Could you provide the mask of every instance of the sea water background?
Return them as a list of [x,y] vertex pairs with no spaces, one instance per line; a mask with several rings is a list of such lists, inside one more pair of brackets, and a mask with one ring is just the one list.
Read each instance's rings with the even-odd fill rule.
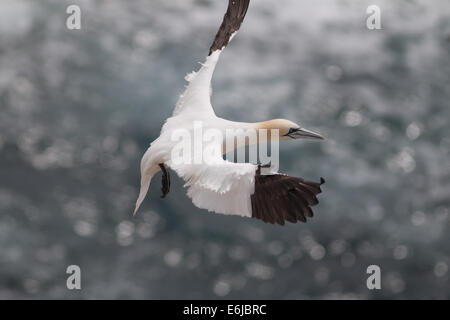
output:
[[[156,177],[140,213],[134,219],[131,215],[138,190],[140,157],[159,131],[184,87],[184,75],[200,66],[226,9],[226,1],[185,0],[121,1],[50,1],[0,0],[0,298],[244,298],[248,299],[347,298],[449,298],[450,234],[450,130],[450,6],[448,1],[341,1],[253,0],[241,31],[224,53],[215,73],[213,104],[218,115],[234,120],[253,121],[282,117],[292,119],[327,136],[324,143],[293,141],[281,145],[281,171],[315,180],[322,176],[327,180],[314,218],[306,224],[275,226],[249,219],[214,214],[195,208],[185,194],[182,181],[172,173],[173,188],[166,200],[160,200],[160,177]],[[67,5],[78,4],[82,10],[82,30],[72,32],[65,27]],[[78,264],[82,271],[82,291],[66,290],[66,266]],[[366,287],[366,268],[373,263],[382,269],[382,291],[369,291]],[[382,11],[382,31],[366,29],[366,7],[371,4],[378,4]]]

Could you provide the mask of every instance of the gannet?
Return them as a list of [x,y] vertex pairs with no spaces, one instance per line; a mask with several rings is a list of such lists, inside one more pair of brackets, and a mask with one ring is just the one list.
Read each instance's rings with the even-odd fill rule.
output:
[[262,174],[260,164],[246,163],[236,163],[223,159],[224,141],[213,141],[209,144],[216,144],[222,152],[214,156],[212,161],[205,163],[183,162],[175,164],[172,151],[176,144],[173,138],[174,132],[182,129],[192,133],[195,129],[195,123],[201,122],[206,128],[214,128],[222,132],[230,128],[261,131],[265,129],[276,129],[279,133],[279,140],[308,139],[325,139],[319,134],[303,128],[291,121],[284,119],[277,119],[255,123],[234,122],[216,116],[211,103],[211,81],[214,70],[222,52],[240,28],[246,14],[250,0],[229,0],[228,7],[221,25],[211,46],[206,60],[198,71],[185,76],[188,85],[176,104],[173,114],[164,124],[159,137],[151,143],[141,160],[141,186],[134,213],[138,210],[147,193],[152,178],[157,172],[162,171],[162,199],[166,196],[170,188],[170,178],[168,168],[172,169],[186,182],[187,194],[195,206],[212,212],[256,218],[268,223],[284,225],[286,220],[293,223],[299,221],[306,222],[307,217],[313,217],[311,206],[318,204],[317,195],[322,192],[320,186],[325,182],[322,177],[319,182],[313,182],[279,173]]

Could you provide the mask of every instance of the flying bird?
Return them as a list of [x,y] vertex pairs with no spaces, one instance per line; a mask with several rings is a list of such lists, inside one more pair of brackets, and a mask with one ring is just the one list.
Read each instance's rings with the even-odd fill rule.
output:
[[[221,25],[211,46],[206,60],[198,71],[185,76],[188,84],[177,102],[172,116],[166,120],[157,139],[153,141],[141,160],[141,186],[134,213],[136,214],[147,193],[152,178],[157,172],[162,171],[162,199],[166,196],[170,189],[170,181],[169,168],[175,171],[185,182],[188,196],[195,206],[212,212],[256,218],[268,223],[284,225],[286,221],[294,223],[298,221],[306,222],[313,214],[311,207],[318,203],[317,196],[321,191],[320,185],[324,183],[323,177],[319,182],[312,182],[307,180],[278,173],[262,174],[260,165],[249,163],[236,163],[223,159],[222,154],[216,156],[211,163],[175,163],[172,158],[172,150],[176,143],[172,138],[174,131],[183,129],[193,133],[195,121],[200,121],[208,128],[214,128],[222,132],[230,128],[256,131],[277,129],[279,133],[279,140],[310,139],[322,140],[324,138],[319,134],[303,128],[294,122],[284,119],[277,119],[254,123],[234,122],[216,116],[211,103],[211,81],[214,70],[222,52],[240,28],[246,14],[250,0],[229,0],[228,7]],[[218,141],[219,149],[224,150],[225,141]]]

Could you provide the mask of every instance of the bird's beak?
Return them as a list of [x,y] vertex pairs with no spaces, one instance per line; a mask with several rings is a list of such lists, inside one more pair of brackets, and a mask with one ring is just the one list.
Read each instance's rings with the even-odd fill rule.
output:
[[321,135],[320,134],[304,128],[300,128],[286,135],[294,139],[315,139],[324,140],[325,138]]

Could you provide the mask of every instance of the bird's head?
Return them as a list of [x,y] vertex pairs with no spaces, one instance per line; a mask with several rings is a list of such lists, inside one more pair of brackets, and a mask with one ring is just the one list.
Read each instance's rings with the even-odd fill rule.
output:
[[259,129],[265,129],[269,130],[274,129],[279,129],[279,136],[280,140],[303,139],[307,139],[324,140],[323,136],[317,133],[307,129],[303,128],[299,125],[289,120],[283,119],[276,119],[267,121],[259,123]]

